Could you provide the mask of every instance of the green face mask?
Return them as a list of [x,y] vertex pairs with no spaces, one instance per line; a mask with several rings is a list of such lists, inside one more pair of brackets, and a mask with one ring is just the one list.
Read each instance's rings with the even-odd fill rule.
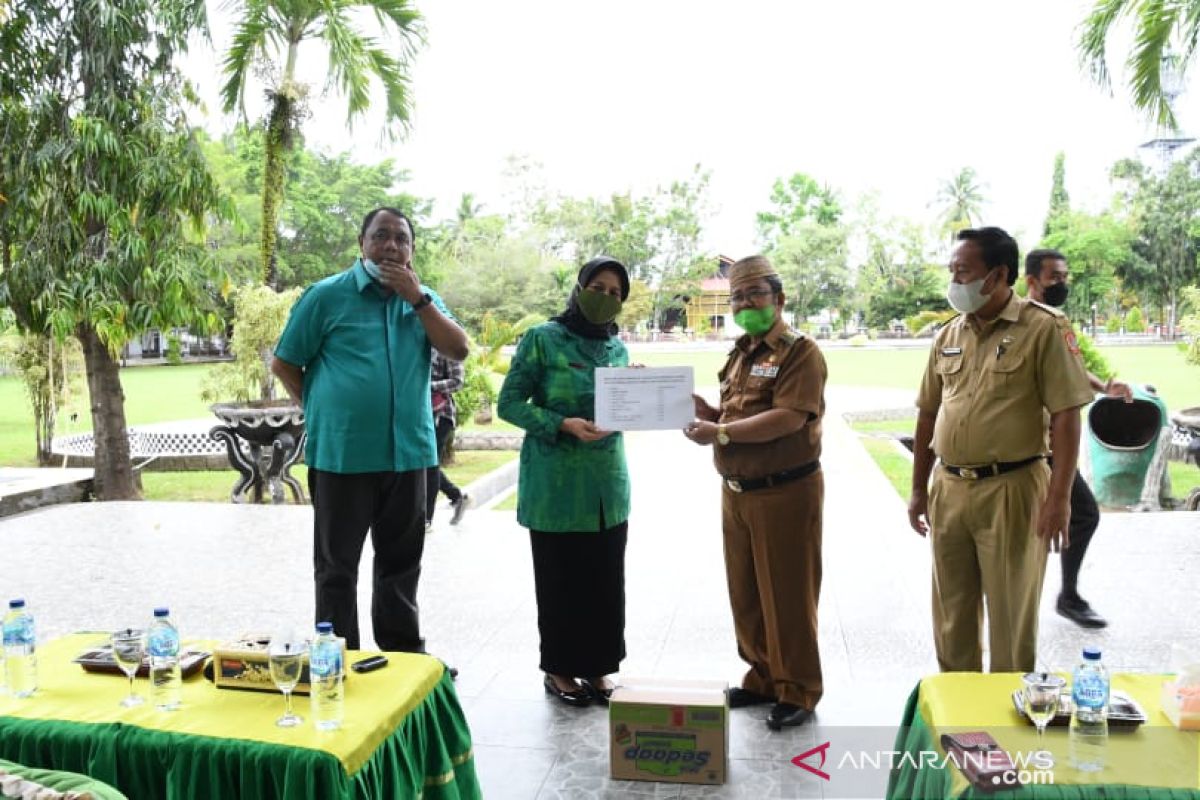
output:
[[744,308],[736,312],[734,316],[734,322],[751,336],[759,336],[771,329],[775,319],[775,308],[772,304],[763,308]]
[[585,318],[590,322],[597,325],[606,324],[614,320],[620,312],[622,307],[622,299],[605,293],[588,289],[584,289],[578,293],[576,300]]

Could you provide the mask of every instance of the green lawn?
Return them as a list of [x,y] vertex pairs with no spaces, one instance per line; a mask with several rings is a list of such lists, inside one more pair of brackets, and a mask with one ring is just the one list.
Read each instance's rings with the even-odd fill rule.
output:
[[[1143,346],[1139,347],[1105,347],[1100,350],[1123,380],[1154,385],[1169,408],[1176,409],[1200,405],[1200,367],[1188,365],[1178,349],[1165,346]],[[840,348],[823,350],[827,364],[830,384],[841,385],[916,389],[928,358],[928,349],[877,349]],[[726,352],[635,352],[631,359],[649,366],[690,365],[695,368],[697,386],[714,386],[717,382],[716,375],[726,359]]]
[[[891,442],[879,437],[885,434],[912,434],[915,422],[911,420],[884,421],[855,423],[851,427],[862,435],[860,439],[877,464],[896,488],[902,498],[908,499],[912,472],[911,461],[896,451]],[[1200,467],[1190,463],[1168,462],[1168,469],[1173,497],[1184,500],[1194,488],[1200,487]]]
[[[146,500],[179,501],[224,502],[229,500],[229,494],[238,475],[232,470],[215,471],[163,472],[147,472],[142,475],[144,496]],[[485,474],[516,458],[518,451],[461,451],[456,454],[455,463],[446,469],[447,474],[456,485],[463,487]],[[307,492],[307,467],[299,464],[290,473],[298,479]],[[290,499],[290,491],[285,489],[286,496]]]

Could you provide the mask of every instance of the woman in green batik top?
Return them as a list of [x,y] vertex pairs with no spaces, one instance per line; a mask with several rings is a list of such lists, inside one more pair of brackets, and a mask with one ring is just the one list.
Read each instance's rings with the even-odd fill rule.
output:
[[624,558],[630,502],[630,486],[621,434],[600,430],[594,424],[595,367],[628,366],[628,352],[616,335],[615,319],[631,288],[626,268],[612,258],[597,257],[583,266],[564,312],[526,333],[518,347],[498,398],[498,415],[526,431],[520,455],[517,522],[530,529],[545,691],[573,707],[607,702],[614,686],[606,676],[616,672],[624,655]]

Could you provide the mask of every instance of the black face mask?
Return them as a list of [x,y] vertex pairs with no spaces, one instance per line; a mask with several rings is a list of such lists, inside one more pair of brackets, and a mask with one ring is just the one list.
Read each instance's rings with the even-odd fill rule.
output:
[[1067,283],[1056,283],[1044,288],[1043,291],[1043,297],[1045,304],[1054,307],[1062,307],[1065,303],[1067,299],[1069,291]]

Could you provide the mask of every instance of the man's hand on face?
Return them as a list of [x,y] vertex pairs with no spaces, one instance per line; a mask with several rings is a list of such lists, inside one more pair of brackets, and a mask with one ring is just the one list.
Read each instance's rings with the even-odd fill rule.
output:
[[408,302],[413,305],[420,300],[422,295],[419,278],[409,265],[403,264],[397,261],[385,259],[379,262],[380,282],[385,286],[391,289]]

